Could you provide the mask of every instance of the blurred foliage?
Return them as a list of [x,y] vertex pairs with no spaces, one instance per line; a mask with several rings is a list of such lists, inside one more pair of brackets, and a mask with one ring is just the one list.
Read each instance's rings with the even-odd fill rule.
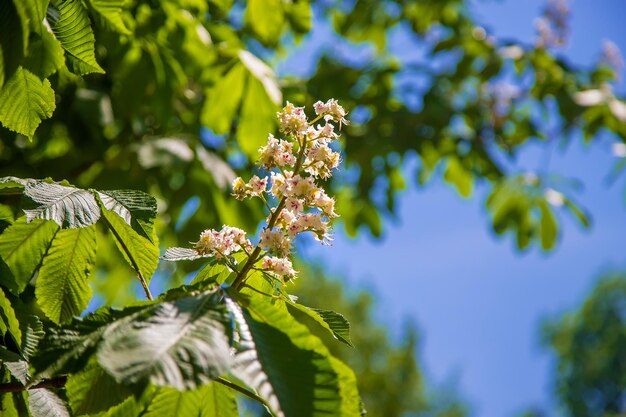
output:
[[556,374],[555,382],[556,394],[564,415],[575,417],[612,417],[625,415],[626,409],[626,273],[617,273],[603,277],[581,307],[559,319],[548,323],[544,329],[545,342],[556,354]]

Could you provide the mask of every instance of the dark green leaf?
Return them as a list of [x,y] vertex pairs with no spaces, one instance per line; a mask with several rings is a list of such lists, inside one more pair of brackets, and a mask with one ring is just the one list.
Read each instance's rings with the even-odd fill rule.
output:
[[276,415],[288,417],[327,416],[361,416],[355,378],[350,369],[331,356],[321,341],[303,325],[297,322],[280,302],[270,303],[264,296],[252,296],[243,311],[230,299],[226,300],[238,326],[240,340],[232,373],[257,391],[268,403]]
[[18,320],[10,301],[6,296],[1,287],[0,290],[0,331],[3,337],[7,331],[10,332],[13,338],[19,346],[22,340],[22,335]]

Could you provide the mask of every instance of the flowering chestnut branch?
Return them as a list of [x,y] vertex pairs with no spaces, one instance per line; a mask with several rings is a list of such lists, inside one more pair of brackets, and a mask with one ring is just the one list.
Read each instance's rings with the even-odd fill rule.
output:
[[[269,212],[265,227],[261,232],[257,244],[253,245],[242,229],[224,225],[221,230],[209,229],[202,232],[194,247],[199,254],[212,256],[225,262],[232,269],[238,272],[232,286],[239,290],[244,284],[251,269],[262,259],[260,270],[286,282],[297,276],[290,258],[294,238],[300,233],[311,232],[318,241],[328,245],[332,240],[330,226],[333,219],[337,217],[334,198],[329,197],[318,181],[329,179],[340,164],[340,154],[329,145],[339,137],[334,128],[337,123],[339,128],[347,123],[345,110],[336,100],[331,99],[324,103],[319,101],[313,105],[316,116],[309,122],[303,108],[289,103],[277,114],[284,139],[278,139],[270,134],[266,145],[259,149],[258,163],[268,173],[263,177],[253,176],[246,182],[240,176],[232,182],[233,195],[236,199],[261,198]],[[239,269],[229,261],[229,254],[244,251],[248,257],[244,265]]]

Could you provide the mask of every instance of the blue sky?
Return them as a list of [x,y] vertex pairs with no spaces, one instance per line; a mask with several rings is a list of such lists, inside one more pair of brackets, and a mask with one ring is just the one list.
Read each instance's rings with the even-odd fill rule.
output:
[[[511,237],[499,238],[490,233],[487,214],[483,206],[486,189],[479,187],[473,198],[468,200],[458,197],[452,189],[437,180],[425,188],[411,187],[399,200],[399,222],[387,221],[385,237],[377,241],[364,234],[352,241],[339,231],[333,248],[309,246],[301,250],[326,264],[329,271],[343,275],[351,285],[371,289],[378,295],[378,315],[397,330],[407,318],[417,322],[422,334],[420,356],[430,378],[437,383],[453,383],[472,406],[473,416],[488,417],[512,416],[530,406],[552,407],[550,385],[551,366],[550,353],[540,347],[539,333],[542,320],[559,314],[580,304],[600,274],[611,269],[626,268],[626,207],[624,203],[624,179],[609,187],[605,179],[616,159],[610,152],[610,138],[605,138],[590,148],[575,140],[564,153],[554,148],[549,170],[582,180],[584,187],[576,199],[593,214],[593,227],[584,231],[566,215],[559,216],[564,228],[556,251],[547,255],[534,250],[521,254],[515,249]],[[572,12],[570,44],[561,51],[574,63],[592,62],[599,56],[603,39],[611,39],[626,52],[626,39],[623,18],[626,14],[626,3],[621,0],[575,1],[571,2]],[[533,19],[539,14],[543,1],[474,1],[472,11],[490,32],[500,38],[514,38],[529,42],[534,38]],[[520,158],[520,168],[535,170],[546,152],[544,148],[530,146]],[[401,50],[405,47],[400,33],[391,48]]]

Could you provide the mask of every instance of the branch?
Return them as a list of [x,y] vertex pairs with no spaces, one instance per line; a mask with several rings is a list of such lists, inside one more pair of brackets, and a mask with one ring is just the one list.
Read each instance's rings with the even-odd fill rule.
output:
[[14,383],[6,383],[0,384],[0,393],[20,392],[26,390],[36,389],[41,388],[63,388],[65,385],[67,380],[67,376],[59,376],[48,379],[45,379],[33,386],[27,387],[18,382]]

